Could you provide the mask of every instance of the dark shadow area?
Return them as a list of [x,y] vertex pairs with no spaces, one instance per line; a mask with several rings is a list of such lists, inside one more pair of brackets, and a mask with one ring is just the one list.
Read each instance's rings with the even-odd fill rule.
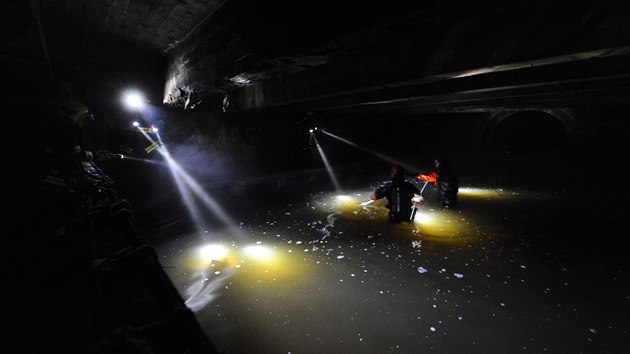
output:
[[568,135],[565,128],[558,119],[546,113],[537,111],[526,111],[513,114],[502,120],[492,133],[489,143],[491,149],[497,151],[508,151],[516,153],[525,153],[529,151],[544,151],[562,148],[568,144]]
[[[21,119],[8,124],[10,134],[3,136],[5,141],[23,145],[22,151],[5,157],[7,183],[11,186],[4,195],[6,243],[3,259],[13,266],[7,279],[6,295],[12,302],[6,317],[7,339],[1,344],[5,352],[22,353],[48,352],[53,353],[216,353],[214,346],[202,331],[196,319],[164,272],[154,249],[138,230],[133,207],[119,189],[119,185],[91,158],[87,159],[87,150],[73,149],[74,125],[60,125],[51,105],[47,103],[28,106],[9,106],[9,112]],[[107,135],[96,135],[86,146],[99,142],[109,142]]]

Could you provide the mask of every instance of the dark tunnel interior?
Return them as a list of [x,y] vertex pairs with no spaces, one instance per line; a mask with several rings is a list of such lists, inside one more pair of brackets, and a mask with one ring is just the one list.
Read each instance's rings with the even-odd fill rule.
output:
[[495,150],[526,152],[527,150],[542,151],[566,147],[568,143],[568,135],[565,127],[554,117],[541,112],[520,112],[510,116],[501,122],[492,133],[490,139],[490,147]]
[[[5,179],[3,197],[7,310],[3,353],[494,353],[523,352],[622,353],[630,352],[630,257],[627,237],[630,130],[630,4],[619,0],[598,0],[583,4],[569,1],[410,1],[391,3],[353,0],[312,2],[237,0],[128,0],[100,1],[12,0],[2,4],[0,48],[3,153]],[[393,183],[390,167],[402,165],[405,178],[422,198],[400,223],[388,222],[396,203],[376,196],[378,188]],[[142,94],[136,108],[126,105],[129,92]],[[438,172],[435,183],[419,177]],[[434,160],[442,158],[444,170],[437,169]],[[449,165],[457,178],[447,181]]]

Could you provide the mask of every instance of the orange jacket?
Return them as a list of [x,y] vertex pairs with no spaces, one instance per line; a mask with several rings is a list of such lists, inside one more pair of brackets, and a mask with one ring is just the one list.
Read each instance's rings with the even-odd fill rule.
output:
[[428,172],[430,173],[422,174],[418,174],[416,178],[422,181],[425,181],[436,184],[437,186],[437,173],[435,172]]

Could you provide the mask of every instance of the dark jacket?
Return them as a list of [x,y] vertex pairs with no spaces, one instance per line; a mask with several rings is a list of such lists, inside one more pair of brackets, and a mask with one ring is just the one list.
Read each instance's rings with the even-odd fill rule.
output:
[[411,216],[412,201],[411,200],[414,194],[420,194],[420,193],[417,187],[411,183],[406,181],[403,175],[399,174],[393,176],[391,181],[388,181],[377,189],[372,196],[373,200],[387,198],[388,202],[387,207],[389,210],[389,220],[394,222],[409,221]]

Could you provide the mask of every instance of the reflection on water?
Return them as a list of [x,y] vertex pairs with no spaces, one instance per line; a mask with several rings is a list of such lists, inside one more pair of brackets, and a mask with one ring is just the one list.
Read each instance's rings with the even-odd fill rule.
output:
[[[184,288],[188,306],[195,311],[201,310],[218,297],[218,293],[227,283],[245,285],[252,283],[266,284],[276,286],[277,280],[288,281],[305,276],[304,272],[317,271],[310,268],[310,264],[320,264],[323,260],[312,255],[319,254],[334,260],[343,260],[359,245],[364,253],[379,252],[380,246],[375,241],[395,242],[398,251],[416,255],[423,248],[432,248],[436,245],[460,246],[477,241],[479,237],[475,221],[461,212],[437,210],[422,206],[418,212],[413,223],[390,224],[387,220],[386,201],[382,200],[372,203],[366,203],[365,196],[371,195],[371,191],[359,190],[340,195],[332,193],[323,193],[313,196],[309,202],[282,215],[284,220],[272,218],[263,224],[265,228],[261,232],[261,225],[252,225],[259,230],[250,234],[251,243],[239,243],[233,240],[241,239],[222,230],[206,231],[202,237],[191,235],[189,241],[195,239],[185,252],[177,252],[182,262],[178,267],[190,275],[188,279],[177,279],[179,285]],[[462,198],[509,198],[509,194],[503,191],[462,188]],[[325,217],[325,222],[308,219],[316,216]],[[403,258],[401,254],[394,258]],[[293,214],[299,215],[296,219]]]
[[[440,243],[454,245],[459,245],[475,241],[478,237],[476,224],[474,218],[467,216],[463,212],[438,210],[430,208],[422,204],[412,224],[404,223],[387,225],[386,231],[388,237],[400,240],[415,241],[422,240],[426,243]],[[368,225],[372,227],[383,227],[383,220],[387,220],[386,200],[381,200],[371,203],[367,203],[360,197],[370,195],[370,191],[357,191],[352,195],[336,196],[336,205],[323,202],[318,203],[325,207],[335,207],[343,219],[360,225]],[[510,199],[509,194],[499,190],[488,190],[468,188],[462,188],[463,198],[485,198]]]
[[461,187],[458,192],[459,197],[464,199],[471,198],[496,199],[505,199],[512,198],[520,194],[519,193],[506,191],[502,189],[487,189],[479,188]]
[[[444,352],[455,352],[472,348],[480,352],[512,352],[526,348],[536,352],[580,351],[584,342],[596,335],[591,331],[613,325],[623,329],[620,318],[604,323],[589,315],[603,310],[592,310],[592,297],[605,295],[594,292],[588,301],[582,301],[571,295],[584,290],[579,287],[582,275],[548,254],[539,255],[521,240],[530,231],[522,227],[530,221],[520,212],[540,204],[540,196],[506,190],[461,188],[461,208],[445,211],[433,208],[431,201],[422,205],[413,223],[392,224],[388,222],[385,201],[368,202],[371,190],[346,191],[342,196],[332,193],[318,193],[299,203],[273,206],[255,212],[252,207],[239,223],[238,232],[247,236],[246,242],[228,229],[208,230],[201,235],[186,235],[157,249],[168,274],[218,348],[230,353],[268,352],[273,353],[354,353],[419,352],[419,348]],[[622,335],[617,331],[610,337],[618,343]],[[563,338],[548,334],[551,327]],[[500,334],[507,330],[514,334],[508,338]]]

